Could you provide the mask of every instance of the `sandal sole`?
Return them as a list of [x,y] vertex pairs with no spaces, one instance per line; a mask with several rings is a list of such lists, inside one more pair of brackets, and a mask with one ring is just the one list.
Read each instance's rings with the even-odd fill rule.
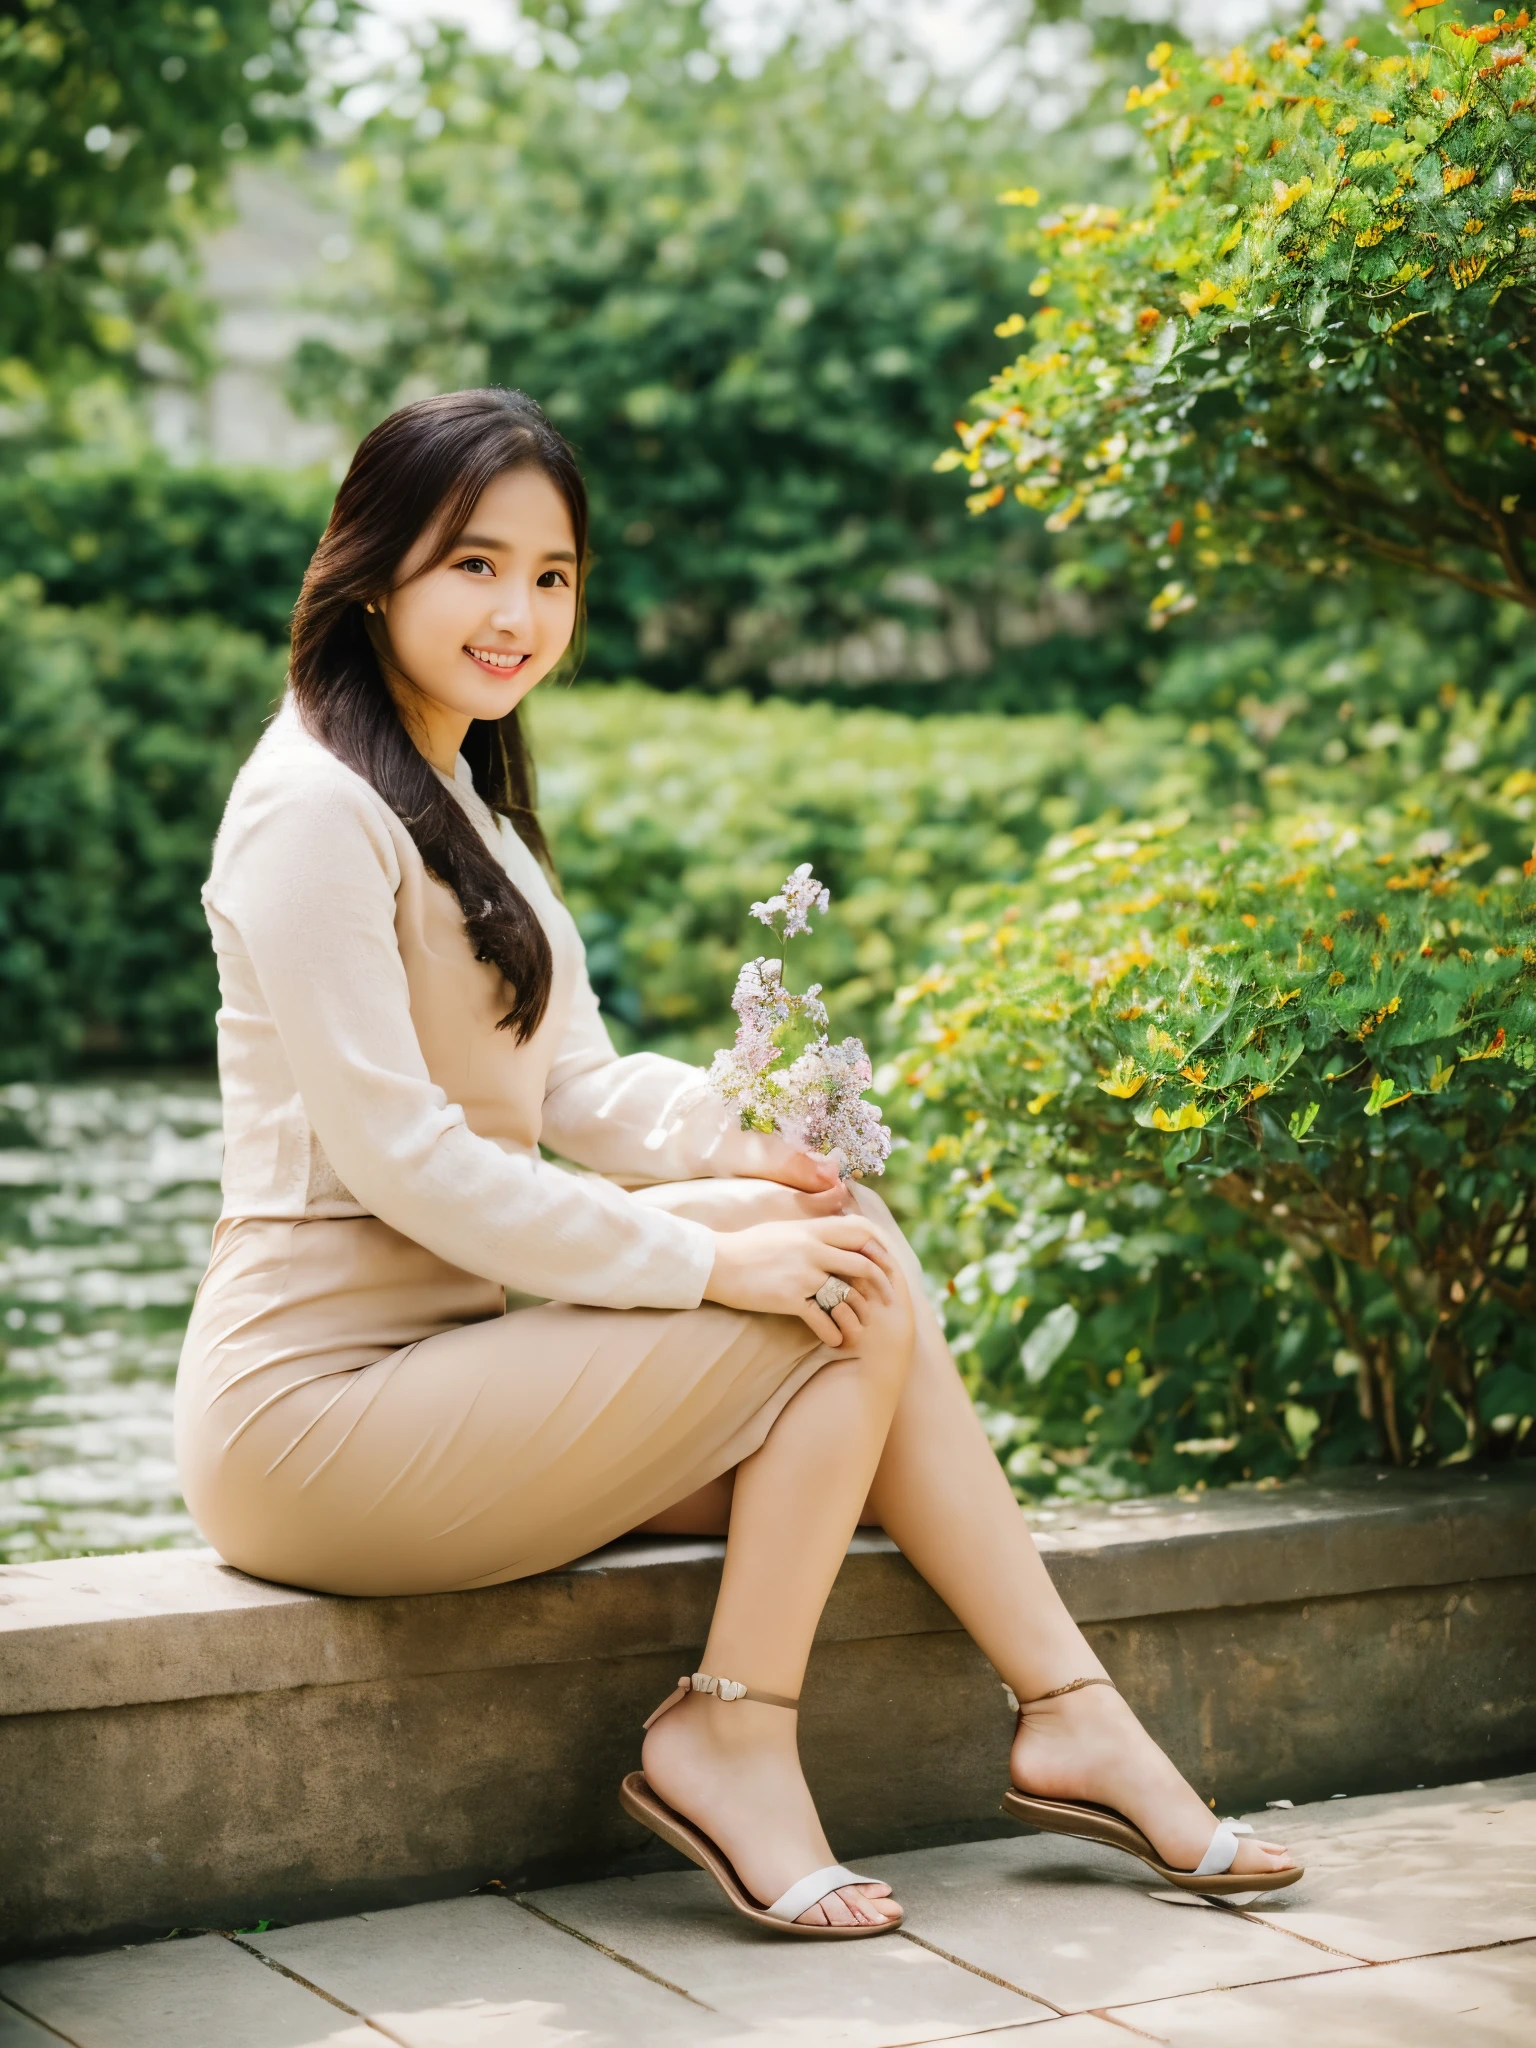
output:
[[1297,1883],[1305,1873],[1302,1865],[1285,1871],[1236,1874],[1230,1872],[1197,1878],[1192,1872],[1174,1870],[1162,1862],[1147,1837],[1124,1816],[1113,1810],[1084,1803],[1051,1800],[1011,1789],[1003,1796],[1002,1811],[1011,1819],[1044,1832],[1098,1842],[1132,1855],[1152,1869],[1161,1881],[1171,1887],[1207,1896],[1227,1896],[1244,1893],[1278,1891]]
[[619,1798],[626,1813],[711,1876],[739,1915],[770,1932],[803,1939],[834,1940],[870,1938],[896,1931],[902,1925],[902,1914],[881,1923],[840,1926],[788,1922],[771,1917],[748,1893],[729,1862],[711,1840],[657,1796],[641,1772],[631,1772],[621,1782]]

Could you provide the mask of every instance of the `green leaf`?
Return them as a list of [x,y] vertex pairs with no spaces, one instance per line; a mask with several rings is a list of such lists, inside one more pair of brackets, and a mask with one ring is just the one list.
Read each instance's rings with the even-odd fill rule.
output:
[[1409,1098],[1413,1091],[1399,1088],[1397,1083],[1388,1076],[1378,1074],[1374,1080],[1364,1112],[1367,1116],[1373,1117]]
[[1079,1328],[1079,1312],[1071,1303],[1063,1303],[1050,1311],[1030,1334],[1021,1347],[1020,1360],[1027,1383],[1033,1386],[1040,1384],[1073,1340]]
[[1292,1137],[1299,1141],[1305,1137],[1316,1121],[1321,1109],[1321,1104],[1314,1100],[1307,1103],[1304,1107],[1291,1112],[1287,1121],[1287,1127]]

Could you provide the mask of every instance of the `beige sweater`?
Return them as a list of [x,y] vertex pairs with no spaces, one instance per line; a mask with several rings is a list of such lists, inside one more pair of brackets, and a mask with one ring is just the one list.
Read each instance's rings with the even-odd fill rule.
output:
[[[456,900],[427,871],[405,827],[372,788],[311,737],[287,702],[243,768],[229,799],[203,898],[220,967],[218,1046],[225,1129],[224,1216],[294,1219],[374,1215],[459,1267],[527,1293],[600,1307],[697,1306],[713,1264],[714,1235],[701,1225],[635,1200],[610,1178],[676,1180],[730,1172],[740,1132],[694,1068],[646,1052],[619,1058],[600,1019],[576,925],[513,828],[482,805],[461,758],[453,786],[473,821],[546,927],[555,961],[552,995],[540,1029],[523,1045],[495,1026],[508,1001],[498,970],[474,959]],[[570,1173],[540,1158],[540,1141],[593,1173]]]

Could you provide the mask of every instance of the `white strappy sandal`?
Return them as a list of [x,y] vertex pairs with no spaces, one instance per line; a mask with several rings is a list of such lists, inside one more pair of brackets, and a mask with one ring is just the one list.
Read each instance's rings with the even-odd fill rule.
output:
[[[1168,1886],[1211,1896],[1279,1890],[1295,1883],[1305,1874],[1300,1864],[1287,1870],[1233,1873],[1231,1868],[1240,1846],[1240,1837],[1254,1832],[1249,1825],[1231,1820],[1218,1821],[1204,1856],[1192,1871],[1177,1871],[1163,1862],[1148,1837],[1127,1818],[1113,1809],[1087,1802],[1060,1801],[1022,1792],[1010,1786],[1001,1805],[1006,1816],[1040,1830],[1103,1843],[1139,1858]],[[1013,1701],[1020,1721],[1028,1707],[1095,1685],[1115,1686],[1108,1677],[1082,1677],[1026,1702]]]
[[[848,1939],[869,1937],[893,1931],[901,1925],[901,1913],[879,1922],[838,1925],[801,1923],[800,1916],[844,1886],[882,1882],[835,1864],[819,1869],[798,1880],[770,1905],[763,1906],[747,1890],[726,1857],[708,1837],[656,1795],[642,1772],[629,1773],[620,1784],[620,1799],[626,1813],[710,1874],[741,1916],[774,1932],[814,1939]],[[645,1721],[646,1730],[691,1692],[710,1694],[728,1704],[742,1699],[795,1711],[799,1701],[755,1691],[738,1682],[696,1673],[681,1677],[675,1690]]]

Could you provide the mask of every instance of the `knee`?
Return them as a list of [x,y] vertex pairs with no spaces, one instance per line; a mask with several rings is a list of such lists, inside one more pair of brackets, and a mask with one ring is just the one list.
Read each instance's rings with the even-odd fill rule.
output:
[[891,1295],[889,1302],[867,1296],[859,1315],[865,1338],[858,1349],[870,1368],[903,1384],[911,1369],[915,1351],[915,1321],[910,1290],[906,1277],[898,1266],[888,1273]]

